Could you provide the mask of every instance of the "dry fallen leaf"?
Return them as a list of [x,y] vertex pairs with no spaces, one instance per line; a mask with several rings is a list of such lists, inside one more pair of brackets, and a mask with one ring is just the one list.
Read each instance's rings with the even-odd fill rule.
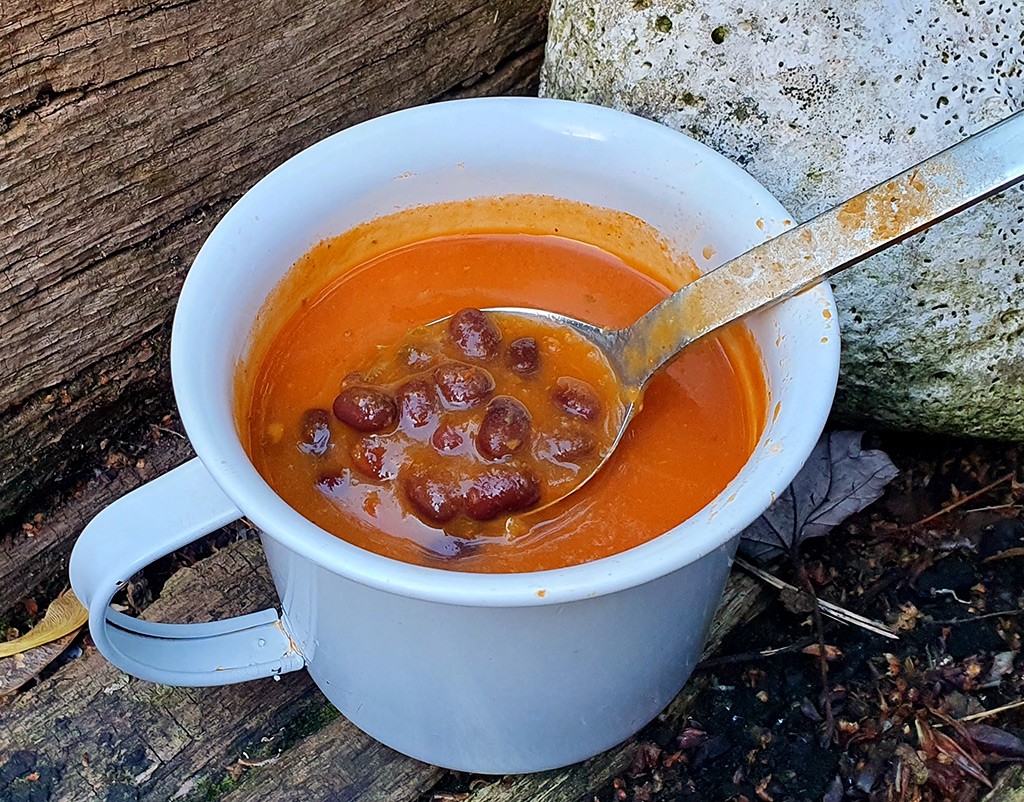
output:
[[934,730],[923,718],[918,718],[915,722],[919,743],[921,751],[930,757],[940,759],[945,758],[945,762],[951,765],[964,774],[980,782],[988,788],[993,787],[984,770],[955,740],[941,732]]
[[982,561],[986,563],[1003,559],[1019,557],[1024,557],[1024,548],[1020,547],[1014,547],[987,557]]
[[49,606],[42,620],[26,634],[13,640],[0,643],[0,657],[7,657],[27,651],[59,639],[80,628],[88,621],[88,612],[81,604],[72,591],[69,590],[59,596]]
[[909,631],[915,629],[918,620],[922,615],[916,606],[910,601],[900,605],[900,611],[897,620],[893,626],[898,631]]
[[805,539],[826,535],[836,526],[880,497],[886,485],[898,475],[898,471],[886,454],[877,450],[861,450],[863,432],[839,431],[823,434],[792,483],[774,502],[767,511],[743,532],[740,549],[748,557],[763,560],[796,550]]
[[997,756],[1019,760],[1024,759],[1024,741],[1011,733],[993,726],[982,724],[972,724],[965,728],[968,735],[977,747],[983,751]]
[[[824,656],[827,661],[831,662],[840,658],[843,656],[842,651],[833,645],[825,644],[824,649]],[[800,650],[805,654],[817,657],[821,655],[822,651],[818,644],[812,644]]]

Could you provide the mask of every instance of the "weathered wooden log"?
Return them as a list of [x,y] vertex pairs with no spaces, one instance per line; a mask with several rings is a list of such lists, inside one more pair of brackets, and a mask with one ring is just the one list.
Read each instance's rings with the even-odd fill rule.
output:
[[[328,705],[304,672],[242,685],[203,689],[172,688],[132,679],[108,663],[92,648],[84,655],[0,709],[0,800],[50,799],[75,801],[94,799],[171,799],[181,789],[207,789],[223,781],[225,767],[234,763],[243,752],[259,748],[261,738],[288,734],[294,725],[313,719]],[[178,573],[167,583],[164,596],[149,608],[147,618],[185,622],[261,609],[276,601],[258,542],[246,540]]]
[[207,0],[156,4],[149,0],[85,3],[15,0],[4,4],[0,25],[0,466],[0,533],[24,508],[25,501],[58,476],[78,467],[100,438],[117,436],[168,403],[167,338],[174,300],[192,257],[220,215],[256,180],[298,150],[350,124],[398,108],[447,97],[533,91],[542,55],[547,1],[473,0],[212,3]]
[[[395,753],[366,736],[336,713],[303,672],[286,675],[278,682],[267,680],[220,688],[178,689],[130,679],[91,649],[0,709],[0,799],[19,802],[35,799],[60,800],[123,799],[151,800],[224,798],[229,801],[339,799],[415,802],[442,777],[443,771]],[[160,599],[147,610],[146,618],[182,622],[229,616],[275,603],[268,571],[257,541],[238,542],[170,578]],[[477,791],[473,798],[486,801],[543,798],[567,801],[606,782],[631,761],[633,745],[628,743],[586,762],[560,771],[520,777]],[[764,608],[766,594],[749,577],[733,576],[712,632],[708,648],[716,648],[726,633]],[[680,722],[695,690],[685,689],[664,714],[670,724]]]
[[172,432],[141,452],[135,460],[120,466],[101,471],[63,502],[41,515],[39,522],[29,521],[0,540],[0,614],[8,610],[21,599],[41,590],[43,598],[51,598],[68,584],[68,560],[75,540],[87,522],[106,506],[143,483],[175,467],[194,455],[188,440]]

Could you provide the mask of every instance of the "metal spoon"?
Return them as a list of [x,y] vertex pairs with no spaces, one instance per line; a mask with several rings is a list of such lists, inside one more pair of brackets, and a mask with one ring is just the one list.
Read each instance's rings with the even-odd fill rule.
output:
[[1017,183],[1024,179],[1024,110],[972,136],[802,224],[791,229],[711,271],[662,301],[629,327],[613,331],[549,311],[517,307],[492,308],[486,311],[522,316],[572,328],[594,343],[605,355],[622,386],[626,407],[616,438],[594,471],[568,492],[573,493],[595,474],[613,453],[636,412],[643,387],[654,373],[686,346],[729,323],[795,295],[826,278]]

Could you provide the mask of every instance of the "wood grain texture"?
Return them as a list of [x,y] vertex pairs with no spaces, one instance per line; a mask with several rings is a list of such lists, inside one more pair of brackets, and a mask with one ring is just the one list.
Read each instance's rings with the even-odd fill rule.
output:
[[[108,663],[93,649],[0,710],[0,800],[48,799],[75,802],[92,799],[187,800],[224,781],[224,770],[245,752],[259,750],[261,738],[280,738],[296,725],[312,719],[328,704],[303,671],[286,675],[278,682],[269,679],[221,688],[172,688],[132,679]],[[223,617],[272,605],[276,600],[258,541],[244,541],[177,573],[166,585],[163,596],[147,610],[146,618],[181,622]],[[40,775],[33,781],[25,781],[33,773]]]
[[78,535],[91,518],[116,499],[194,456],[189,441],[168,433],[156,444],[144,450],[136,460],[114,469],[100,471],[77,492],[43,516],[39,523],[16,529],[0,540],[0,615],[21,599],[34,594],[41,587],[45,598],[68,586],[67,568],[71,550]]
[[0,21],[0,353],[0,524],[15,515],[34,489],[78,464],[101,430],[108,435],[167,398],[166,341],[173,305],[190,260],[217,220],[248,187],[295,152],[344,127],[385,112],[439,98],[533,91],[540,64],[548,5],[542,0],[373,0],[254,2],[95,0],[91,2],[4,0]]
[[307,802],[311,800],[330,800],[334,802],[414,802],[439,782],[446,773],[444,769],[419,762],[394,751],[363,733],[345,719],[339,718],[303,740],[273,764],[252,770],[236,788],[221,798],[223,802]]

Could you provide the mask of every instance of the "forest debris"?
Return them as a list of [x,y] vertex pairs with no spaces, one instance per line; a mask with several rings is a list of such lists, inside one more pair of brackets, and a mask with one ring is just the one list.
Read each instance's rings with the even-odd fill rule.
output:
[[1016,654],[1014,651],[1004,651],[993,655],[993,661],[991,666],[983,678],[978,681],[978,687],[983,688],[999,686],[1004,677],[1013,671]]
[[1001,477],[979,489],[965,496],[961,497],[932,514],[921,519],[911,526],[915,527],[920,527],[931,522],[969,502],[987,493],[1002,484],[1012,480],[1015,474],[1012,472]]
[[[830,602],[819,599],[818,603],[823,614],[840,622],[857,626],[879,635],[892,639],[899,639],[898,634],[885,624],[852,612]],[[784,581],[740,558],[736,558],[734,563],[753,575],[780,590],[784,589],[792,593],[803,594],[798,588]]]
[[918,619],[921,618],[921,614],[917,607],[910,601],[900,605],[900,612],[893,628],[897,631],[907,631],[915,629]]
[[0,696],[13,692],[34,678],[64,651],[79,633],[77,629],[61,638],[14,655],[0,659]]
[[743,532],[740,549],[749,558],[765,560],[783,553],[792,553],[808,538],[824,536],[836,526],[880,497],[885,486],[900,473],[887,455],[877,450],[863,450],[860,443],[864,432],[838,431],[822,435],[808,459],[791,484],[758,519]]
[[920,748],[925,754],[943,763],[948,763],[954,766],[962,772],[988,787],[992,787],[987,775],[982,767],[954,740],[949,736],[932,728],[923,717],[918,717],[915,722]]
[[1007,758],[1024,760],[1024,741],[1005,730],[984,724],[971,724],[964,728],[967,734],[981,751]]
[[963,722],[976,721],[998,715],[1004,712],[1024,706],[1024,700],[1019,700],[1001,706],[962,717],[959,721]]
[[26,634],[13,640],[0,643],[0,658],[27,652],[32,649],[52,642],[80,629],[88,619],[88,612],[78,600],[73,591],[69,590],[56,598],[49,606],[42,620]]
[[1024,547],[1015,547],[987,557],[982,561],[986,563],[1009,558],[1024,557]]
[[807,646],[802,649],[802,653],[816,657],[824,656],[825,660],[831,662],[841,658],[843,655],[842,651],[833,645],[825,644],[823,651],[820,645],[816,643]]
[[634,779],[650,773],[654,769],[658,767],[662,752],[661,748],[655,743],[647,741],[641,741],[635,751],[630,765],[625,772],[627,776]]

